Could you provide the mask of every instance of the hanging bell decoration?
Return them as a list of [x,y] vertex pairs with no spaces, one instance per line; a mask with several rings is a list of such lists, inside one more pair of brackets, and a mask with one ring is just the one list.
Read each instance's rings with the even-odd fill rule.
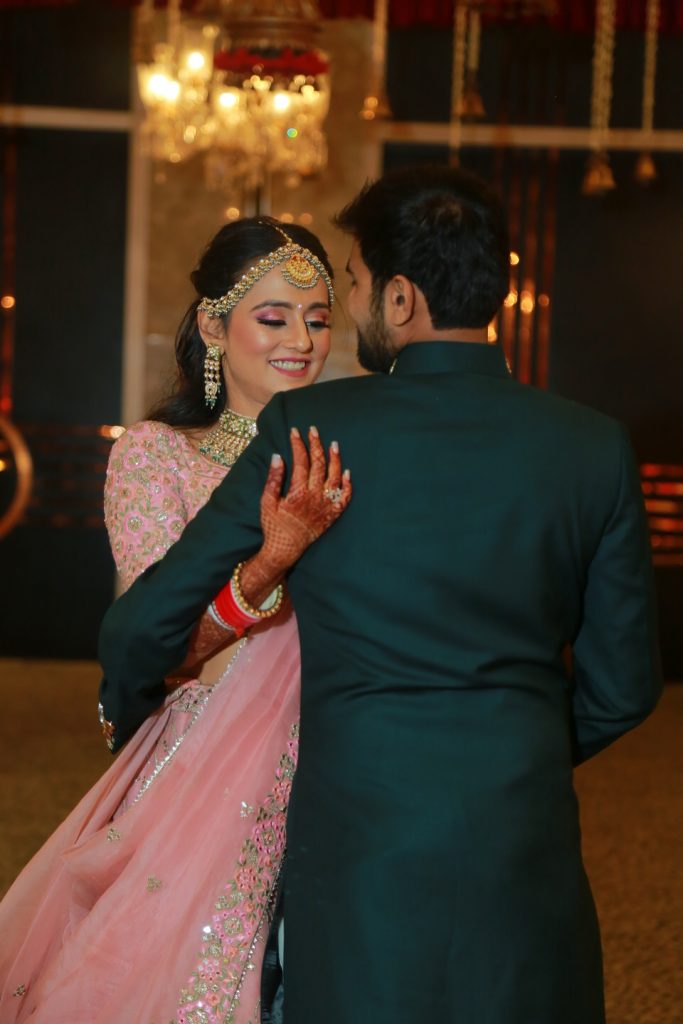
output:
[[485,115],[485,108],[478,87],[477,76],[468,71],[466,76],[463,97],[461,103],[460,114],[463,120],[477,120],[482,119]]
[[486,113],[479,89],[478,83],[481,31],[481,22],[479,10],[469,9],[466,48],[466,67],[463,94],[460,105],[460,115],[463,120],[474,120],[483,118]]
[[392,117],[392,113],[386,92],[386,61],[389,0],[375,0],[374,11],[372,44],[371,82],[369,91],[364,98],[359,115],[364,121],[372,121],[379,118],[388,119]]
[[[641,125],[643,133],[652,133],[654,116],[657,47],[657,39],[660,11],[660,0],[647,0],[646,11],[642,111],[642,120]],[[637,161],[634,173],[636,181],[644,185],[650,185],[657,177],[657,171],[650,152],[644,151],[640,155]]]
[[589,196],[598,196],[603,195],[615,188],[615,181],[607,153],[603,151],[598,151],[591,154],[588,160],[586,172],[583,179],[582,194]]
[[593,62],[593,74],[591,104],[591,117],[592,151],[588,159],[581,192],[587,196],[603,195],[615,187],[614,179],[606,149],[611,110],[614,55],[616,8],[616,0],[596,0],[596,23]]
[[466,3],[461,0],[455,0],[454,9],[451,110],[451,116],[449,126],[449,160],[452,166],[457,166],[460,161],[460,150],[462,139],[462,123],[465,91],[466,73],[468,8]]
[[634,172],[634,177],[637,182],[643,185],[648,185],[657,179],[657,172],[655,164],[651,154],[647,152],[644,152],[639,155]]

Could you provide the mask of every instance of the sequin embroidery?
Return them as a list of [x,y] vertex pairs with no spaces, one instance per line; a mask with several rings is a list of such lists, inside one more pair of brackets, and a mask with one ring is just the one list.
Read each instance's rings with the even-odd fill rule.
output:
[[[234,1021],[246,972],[255,969],[254,954],[259,942],[264,940],[272,919],[280,869],[285,847],[286,812],[298,755],[298,723],[291,728],[287,749],[280,759],[272,790],[256,810],[256,822],[240,853],[235,872],[215,902],[215,911],[210,922],[204,926],[199,961],[185,988],[181,991],[177,1024],[230,1024]],[[258,1020],[258,1007],[253,1019]]]
[[224,467],[209,462],[196,451],[182,434],[165,424],[153,421],[144,421],[130,427],[115,443],[111,451],[105,487],[105,519],[117,568],[126,587],[149,565],[159,560],[179,537],[187,523],[206,502],[227,471]]
[[250,640],[245,636],[237,645],[228,664],[217,683],[213,687],[191,682],[184,685],[177,691],[175,700],[170,704],[170,718],[161,738],[143,767],[141,772],[134,780],[129,791],[120,808],[118,813],[137,803],[149,789],[176,754],[191,729],[205,710],[216,687],[224,682],[232,671],[239,655]]

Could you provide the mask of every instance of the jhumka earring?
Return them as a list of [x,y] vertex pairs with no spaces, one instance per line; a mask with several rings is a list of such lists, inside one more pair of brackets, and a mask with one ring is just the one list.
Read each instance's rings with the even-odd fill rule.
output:
[[216,403],[220,390],[221,384],[220,367],[222,351],[218,345],[207,345],[204,367],[205,404],[208,408],[213,409]]

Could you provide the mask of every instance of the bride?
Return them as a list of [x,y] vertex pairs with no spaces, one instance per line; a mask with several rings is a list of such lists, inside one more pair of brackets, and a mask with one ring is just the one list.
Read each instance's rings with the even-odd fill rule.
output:
[[[284,849],[286,808],[296,764],[299,691],[299,648],[295,618],[285,602],[253,615],[262,621],[238,640],[212,604],[198,625],[188,659],[167,682],[164,706],[148,716],[143,703],[113,694],[100,715],[110,748],[125,746],[116,761],[24,869],[0,905],[0,1019],[6,1024],[226,1024],[255,1024],[260,1018],[261,969]],[[256,433],[256,416],[274,393],[314,383],[329,351],[332,290],[330,263],[318,239],[302,227],[254,217],[225,225],[210,242],[191,277],[197,294],[180,326],[176,341],[177,379],[174,392],[143,421],[131,427],[112,447],[105,492],[105,517],[116,565],[126,586],[167,551]],[[351,486],[341,475],[337,445],[331,446],[328,479],[309,500],[334,506],[324,526],[344,510]],[[270,510],[287,507],[287,498],[278,499],[282,465],[275,460],[267,486]],[[314,429],[309,437],[312,459],[326,460]],[[294,463],[309,458],[300,437],[293,438]]]

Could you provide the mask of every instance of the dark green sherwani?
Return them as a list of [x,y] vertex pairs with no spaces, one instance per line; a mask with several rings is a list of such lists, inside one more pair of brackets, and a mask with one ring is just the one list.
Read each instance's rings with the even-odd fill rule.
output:
[[[616,421],[512,381],[497,347],[433,342],[411,345],[400,355],[395,374],[336,381],[275,397],[259,419],[259,436],[161,563],[149,570],[109,612],[102,634],[103,706],[123,739],[164,696],[158,680],[182,660],[192,625],[241,558],[259,546],[258,503],[271,452],[289,453],[288,428],[317,425],[325,443],[337,438],[353,476],[354,496],[346,514],[291,572],[289,587],[299,620],[302,654],[301,756],[290,807],[286,871],[286,1024],[599,1024],[603,1021],[600,945],[593,903],[582,863],[572,765],[596,753],[649,714],[660,691],[648,538],[637,472],[624,431]],[[569,643],[574,649],[573,679],[568,678],[562,652]]]

